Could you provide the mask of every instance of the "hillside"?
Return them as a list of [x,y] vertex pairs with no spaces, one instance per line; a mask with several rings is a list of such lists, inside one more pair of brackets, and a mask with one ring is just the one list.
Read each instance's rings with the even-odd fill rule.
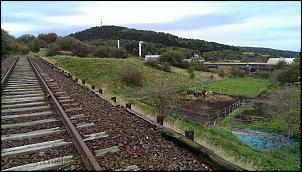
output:
[[[203,56],[208,60],[219,60],[234,59],[234,58],[234,54],[240,54],[235,59],[240,60],[247,58],[243,53],[249,52],[253,54],[250,58],[262,59],[260,61],[265,61],[271,57],[292,57],[296,56],[299,52],[278,50],[268,48],[240,47],[226,45],[213,42],[208,42],[203,40],[193,39],[187,39],[178,37],[168,33],[143,30],[130,29],[125,27],[115,26],[103,26],[99,27],[94,27],[68,35],[83,41],[89,42],[98,45],[100,44],[113,46],[116,47],[116,40],[119,39],[121,46],[125,48],[130,54],[137,54],[138,50],[138,46],[137,45],[138,41],[145,41],[143,55],[148,54],[159,54],[163,51],[170,49],[177,49],[181,48],[186,49],[192,51],[196,51],[201,54],[204,53]],[[223,53],[216,53],[221,52]]]
[[100,27],[93,27],[80,32],[69,35],[76,38],[82,41],[96,39],[105,39],[105,40],[109,39],[118,40],[116,39],[132,40],[149,42],[162,44],[166,46],[172,46],[192,49],[201,51],[202,52],[216,50],[228,49],[232,49],[237,50],[237,48],[230,46],[216,43],[208,42],[201,40],[188,39],[180,38],[171,34],[166,33],[162,32],[158,32],[142,30],[130,29],[125,27],[113,26],[104,26]]

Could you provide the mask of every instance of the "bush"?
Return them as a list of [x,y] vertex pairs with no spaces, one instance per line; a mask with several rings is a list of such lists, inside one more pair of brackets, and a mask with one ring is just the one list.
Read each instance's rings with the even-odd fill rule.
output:
[[150,60],[152,61],[146,61],[145,64],[152,67],[156,69],[160,69],[160,67],[158,63],[158,61],[154,61]]
[[171,72],[172,70],[170,64],[171,63],[165,62],[163,63],[162,64],[162,65],[161,69],[166,72]]
[[116,48],[114,48],[110,50],[110,57],[121,58],[127,58],[128,57],[128,53],[127,53],[126,49],[122,48],[118,49]]
[[166,62],[170,63],[170,65],[181,68],[188,69],[190,66],[188,62],[184,61],[183,60],[185,56],[181,52],[173,50],[169,50],[165,52],[159,57],[159,61],[162,62]]
[[124,83],[129,86],[142,86],[143,78],[141,72],[135,67],[137,66],[130,65],[126,65],[121,68],[121,69],[118,76],[120,81]]
[[48,45],[48,49],[46,55],[47,56],[52,56],[60,54],[60,47],[56,44],[50,44]]
[[284,61],[280,61],[275,65],[273,67],[274,70],[285,69],[286,68],[288,64]]
[[76,43],[72,45],[71,50],[74,55],[81,57],[86,57],[91,51],[89,45],[82,43]]
[[203,64],[205,63],[201,62],[197,61],[198,62],[192,62],[191,66],[192,65],[194,69],[194,70],[206,72],[209,72],[209,70],[207,66]]
[[279,84],[278,77],[280,74],[281,72],[282,74],[282,70],[274,70],[271,74],[269,78],[269,82],[272,84]]
[[191,66],[188,70],[188,72],[190,76],[191,79],[195,78],[194,68]]
[[56,41],[56,43],[60,48],[61,50],[66,51],[71,51],[71,48],[73,44],[79,43],[81,42],[77,39],[72,37],[67,36],[65,37],[58,37]]
[[243,77],[244,75],[244,71],[238,68],[231,68],[230,73],[231,76],[236,77]]
[[218,69],[218,73],[219,77],[224,77],[229,76],[230,72],[230,68],[225,66],[220,66]]
[[37,52],[41,49],[39,48],[43,48],[47,47],[47,43],[43,40],[39,38],[35,38],[29,45],[30,50],[34,52]]
[[271,72],[269,71],[256,70],[255,74],[256,76],[261,78],[268,79],[270,76]]
[[100,46],[96,49],[95,56],[100,57],[110,57],[110,48],[104,46]]

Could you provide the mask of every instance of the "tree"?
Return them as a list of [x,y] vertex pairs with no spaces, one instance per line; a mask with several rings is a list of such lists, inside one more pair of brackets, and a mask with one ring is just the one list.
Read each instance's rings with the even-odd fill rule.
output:
[[76,43],[72,45],[71,50],[74,55],[81,57],[86,57],[91,51],[89,45],[79,42],[81,43]]
[[21,36],[18,38],[18,41],[24,42],[24,43],[28,44],[34,40],[35,38],[35,36],[33,35],[27,34],[25,34]]
[[225,77],[229,75],[230,73],[230,68],[225,66],[219,66],[218,71],[218,72],[219,77]]
[[301,101],[301,89],[300,85],[297,86],[293,85],[289,85],[287,86],[286,86],[280,91],[270,97],[269,101],[268,112],[273,113],[277,117],[281,117],[282,123],[282,130],[287,133],[287,136],[290,137],[294,135],[295,134],[300,135],[300,119],[301,105],[300,107]]
[[280,61],[275,65],[273,67],[274,70],[284,69],[289,65],[284,61]]
[[72,37],[67,36],[65,37],[58,37],[56,41],[56,43],[60,48],[61,49],[65,51],[71,51],[71,46],[74,44],[79,43],[81,42],[77,39]]
[[47,44],[54,43],[56,41],[57,37],[58,37],[56,33],[49,33],[45,34],[39,34],[38,37],[39,38],[42,40],[44,40]]
[[47,43],[43,40],[39,38],[35,38],[29,45],[30,50],[34,52],[37,52],[41,49],[39,48],[43,48],[47,47]]
[[170,85],[169,81],[161,80],[155,80],[154,84],[153,82],[154,87],[149,87],[151,88],[147,89],[148,95],[150,96],[149,99],[150,101],[157,111],[158,115],[163,116],[164,116],[172,110],[177,104],[177,99],[175,95],[176,89]]
[[49,56],[52,56],[60,54],[60,50],[61,50],[59,46],[58,45],[54,43],[55,44],[49,44],[48,47],[47,54],[45,55]]
[[106,57],[110,57],[110,48],[105,46],[100,46],[98,47],[97,48],[95,54],[95,56],[99,57],[103,57],[101,58]]
[[2,49],[2,56],[5,56],[11,54],[15,52],[17,52],[17,47],[15,38],[9,35],[8,32],[2,29],[1,28],[1,33]]

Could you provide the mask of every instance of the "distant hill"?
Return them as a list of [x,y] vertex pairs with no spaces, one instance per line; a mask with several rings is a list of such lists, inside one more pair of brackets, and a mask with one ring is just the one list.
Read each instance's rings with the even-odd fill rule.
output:
[[[146,30],[142,30],[130,29],[126,27],[114,26],[102,26],[100,27],[94,27],[78,32],[68,35],[83,41],[93,42],[95,45],[103,43],[99,42],[106,42],[110,45],[116,45],[116,40],[118,39],[122,41],[123,47],[127,49],[130,54],[137,54],[137,41],[144,41],[148,43],[144,45],[144,49],[143,53],[149,53],[153,54],[162,52],[163,48],[165,51],[167,48],[174,49],[180,48],[185,49],[192,51],[197,51],[206,55],[211,54],[220,56],[213,58],[209,56],[210,60],[216,59],[217,60],[223,60],[227,55],[229,59],[233,59],[234,52],[238,52],[239,54],[243,54],[243,52],[251,52],[252,54],[256,54],[256,56],[260,56],[263,61],[267,60],[270,57],[294,57],[299,52],[278,50],[267,48],[241,47],[233,46],[212,42],[208,42],[203,40],[195,39],[191,39],[181,38],[171,34],[162,32],[157,32]],[[216,53],[221,51],[223,53]],[[215,52],[213,53],[207,53],[209,52]],[[221,57],[220,54],[224,54]],[[233,52],[230,54],[226,53]]]
[[68,35],[78,39],[82,41],[96,39],[105,39],[116,40],[118,39],[142,41],[162,44],[168,46],[172,46],[193,49],[198,50],[202,52],[217,50],[229,49],[238,50],[238,48],[231,46],[217,43],[213,42],[208,42],[203,40],[191,39],[180,38],[171,34],[162,32],[158,32],[143,30],[130,29],[125,27],[115,26],[104,26],[100,27],[93,27],[80,32],[75,32],[77,33]]

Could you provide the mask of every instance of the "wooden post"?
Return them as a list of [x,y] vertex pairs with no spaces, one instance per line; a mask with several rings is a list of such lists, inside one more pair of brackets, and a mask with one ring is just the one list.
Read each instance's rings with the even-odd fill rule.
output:
[[165,116],[159,115],[157,117],[157,123],[160,123],[158,124],[163,125],[164,117]]
[[111,101],[112,99],[116,104],[116,97],[111,97]]
[[185,131],[185,137],[190,138],[188,139],[194,140],[194,130],[188,130],[190,131]]
[[78,84],[78,78],[75,78],[75,80]]
[[94,84],[93,86],[92,84],[92,90],[96,89],[95,88]]
[[103,93],[102,89],[99,89],[99,93],[102,94]]
[[126,108],[127,108],[131,109],[131,103],[126,103]]
[[85,85],[85,80],[82,80],[82,84]]

